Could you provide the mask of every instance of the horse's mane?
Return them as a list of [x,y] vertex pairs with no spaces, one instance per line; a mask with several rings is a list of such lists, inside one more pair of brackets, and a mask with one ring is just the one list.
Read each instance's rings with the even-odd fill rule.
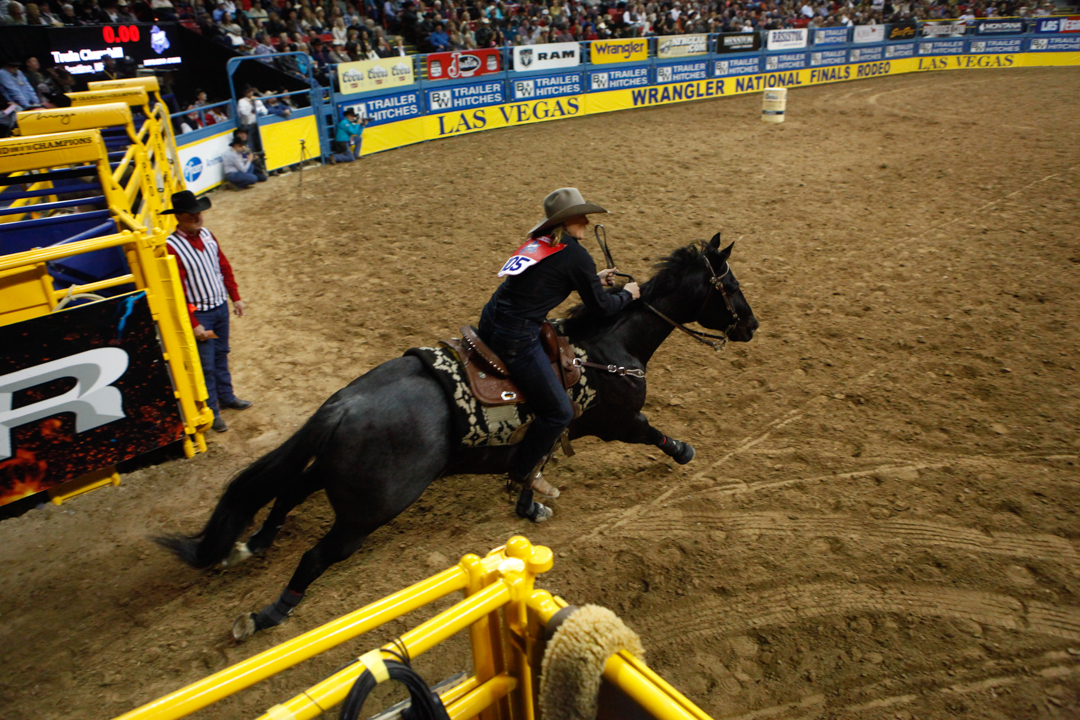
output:
[[[674,293],[692,272],[702,268],[701,258],[703,250],[700,243],[695,243],[676,250],[653,265],[654,275],[647,281],[641,284],[641,300],[634,301],[626,307],[631,307],[643,300],[650,303],[655,303],[656,299]],[[590,337],[607,328],[617,321],[621,313],[614,316],[602,317],[590,312],[585,305],[575,305],[568,310],[566,318],[561,321],[563,332],[576,340]],[[616,288],[610,288],[607,292],[617,292]]]

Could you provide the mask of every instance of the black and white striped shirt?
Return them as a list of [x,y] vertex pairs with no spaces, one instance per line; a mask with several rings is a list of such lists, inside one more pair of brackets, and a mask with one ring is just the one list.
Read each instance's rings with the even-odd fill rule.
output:
[[222,259],[219,246],[212,233],[207,228],[202,228],[194,244],[179,230],[167,238],[167,246],[178,259],[182,267],[181,276],[186,299],[197,311],[207,311],[225,303],[229,296],[222,270]]

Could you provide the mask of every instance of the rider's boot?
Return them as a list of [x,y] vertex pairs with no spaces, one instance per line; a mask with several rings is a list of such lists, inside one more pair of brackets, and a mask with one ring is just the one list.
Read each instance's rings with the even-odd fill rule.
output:
[[552,499],[558,498],[561,494],[559,489],[544,479],[542,470],[537,470],[532,477],[528,488],[532,490],[537,494],[545,498]]

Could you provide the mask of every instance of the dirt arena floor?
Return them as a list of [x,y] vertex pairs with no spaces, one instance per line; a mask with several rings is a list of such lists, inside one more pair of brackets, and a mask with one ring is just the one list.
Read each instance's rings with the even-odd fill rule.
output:
[[[483,553],[519,532],[556,550],[556,566],[539,584],[573,602],[606,604],[642,635],[651,665],[710,714],[718,718],[984,719],[1080,717],[1080,323],[1080,98],[1080,68],[912,75],[793,91],[784,126],[761,124],[757,95],[503,130],[397,150],[347,165],[280,177],[245,193],[217,193],[208,220],[233,262],[251,314],[233,325],[236,386],[256,407],[227,415],[230,432],[211,436],[209,453],[131,471],[121,485],[0,523],[0,716],[6,719],[110,718],[441,570],[467,552]],[[231,571],[191,571],[149,541],[150,534],[200,528],[228,476],[285,439],[331,392],[408,347],[433,343],[473,320],[497,283],[495,272],[539,215],[544,194],[566,184],[613,210],[605,224],[620,267],[644,278],[653,262],[678,246],[720,231],[736,242],[733,265],[762,326],[754,340],[717,354],[676,333],[650,363],[647,413],[658,428],[697,447],[697,459],[681,468],[652,448],[583,441],[549,473],[564,490],[552,522],[538,526],[517,520],[496,477],[456,477],[438,482],[413,507],[317,582],[292,620],[239,646],[227,635],[234,617],[275,598],[303,553],[328,526],[333,514],[320,496],[300,507],[270,553]],[[196,715],[201,718],[252,718],[419,621],[420,615],[348,644]],[[465,642],[454,642],[418,660],[417,667],[432,682],[469,667]]]

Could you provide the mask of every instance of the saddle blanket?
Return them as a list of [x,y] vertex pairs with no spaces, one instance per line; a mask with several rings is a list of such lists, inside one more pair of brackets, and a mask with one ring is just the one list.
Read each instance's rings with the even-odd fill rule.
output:
[[[407,351],[405,355],[419,358],[439,383],[446,394],[453,419],[454,439],[464,447],[500,446],[514,444],[520,440],[522,433],[514,433],[535,418],[529,410],[527,403],[493,407],[482,406],[473,395],[462,367],[455,354],[447,348],[417,347]],[[583,372],[580,380],[567,391],[570,398],[583,412],[595,403],[596,390],[590,386],[588,372]],[[587,360],[584,351],[571,345],[576,356]]]

